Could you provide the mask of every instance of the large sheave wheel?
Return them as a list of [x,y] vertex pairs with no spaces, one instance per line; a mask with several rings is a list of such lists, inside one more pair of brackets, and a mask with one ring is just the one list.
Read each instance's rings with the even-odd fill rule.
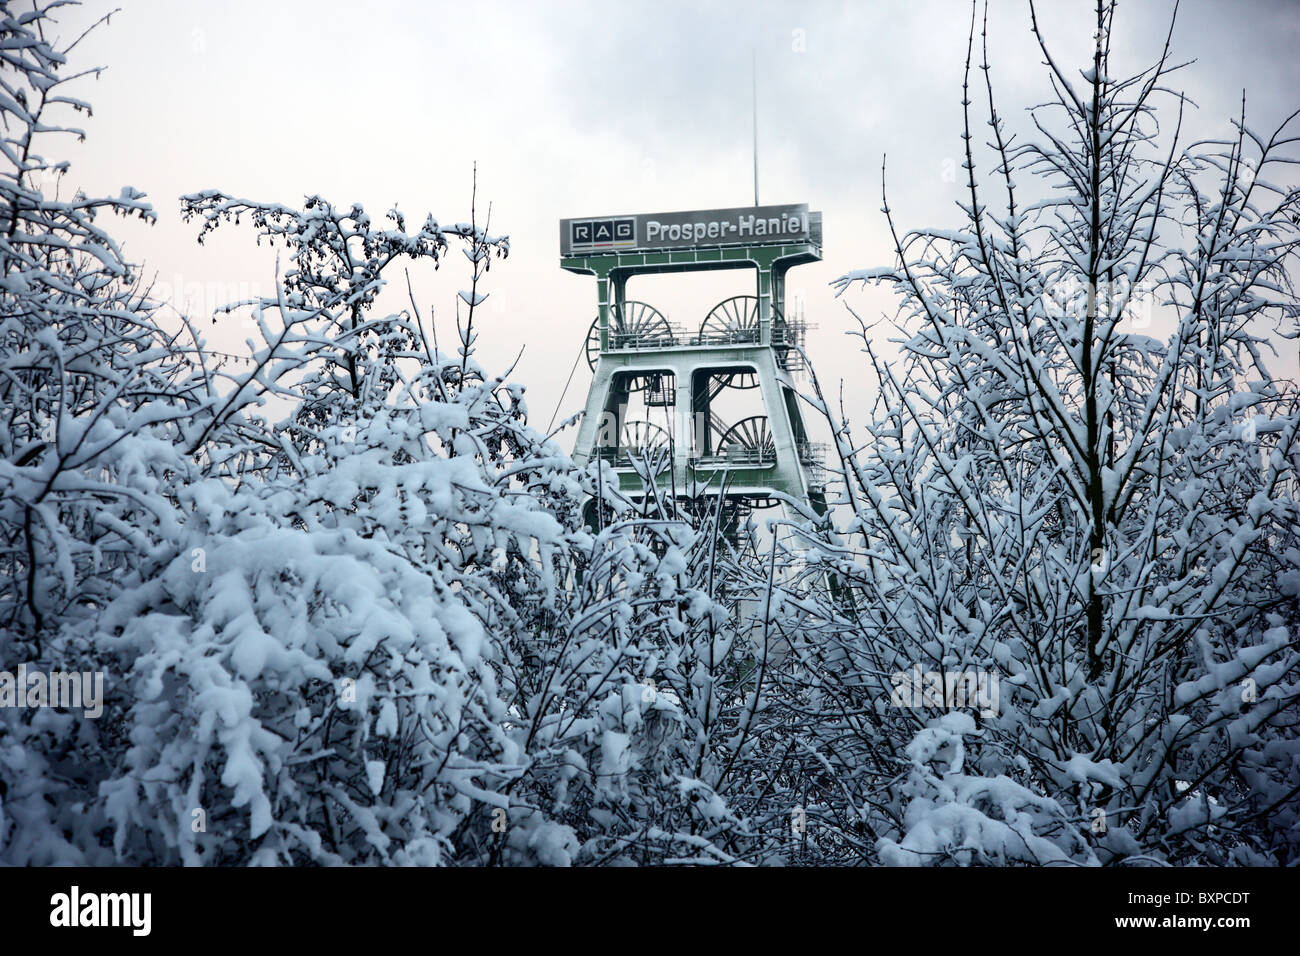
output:
[[[700,341],[707,344],[758,343],[760,330],[759,299],[755,296],[743,295],[729,298],[717,304],[707,315],[700,328]],[[780,338],[778,331],[784,328],[784,319],[779,310],[773,307],[773,339]]]
[[[627,301],[621,308],[616,305],[610,305],[610,349],[626,349],[667,347],[675,343],[672,328],[664,316],[652,306],[640,301]],[[586,344],[586,354],[589,367],[594,370],[600,351],[599,316],[589,328]]]
[[760,465],[773,464],[776,460],[776,449],[768,418],[760,415],[742,419],[731,426],[722,434],[718,442],[718,450],[725,455],[729,455],[732,449],[737,450],[744,461]]
[[668,445],[669,437],[665,429],[651,422],[642,420],[625,421],[620,431],[619,446],[619,457],[645,454],[649,451],[661,449]]

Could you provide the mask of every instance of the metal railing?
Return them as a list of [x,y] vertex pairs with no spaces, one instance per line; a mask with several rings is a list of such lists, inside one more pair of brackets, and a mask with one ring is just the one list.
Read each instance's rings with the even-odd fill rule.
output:
[[[746,467],[763,467],[777,464],[777,453],[774,446],[768,445],[758,448],[747,447],[739,444],[732,444],[705,454],[689,456],[690,465]],[[639,447],[625,446],[599,446],[594,451],[594,456],[613,464],[630,465],[633,458],[640,458],[662,446]],[[800,463],[818,470],[824,470],[829,448],[828,443],[803,440],[796,443],[797,456]]]
[[[757,449],[742,447],[720,449],[708,455],[693,456],[690,463],[715,467],[728,466],[739,467],[761,467],[777,464],[777,454],[773,445]],[[823,442],[800,441],[797,445],[797,455],[800,463],[816,469],[824,469],[829,446]]]
[[695,336],[692,344],[711,345],[757,344],[760,339],[760,330],[755,326],[754,328],[741,328],[713,331]]
[[609,351],[662,349],[684,344],[685,333],[683,329],[674,326],[653,334],[638,332],[621,332],[611,329],[609,335]]
[[[627,351],[650,350],[684,346],[751,345],[760,343],[760,331],[759,327],[729,329],[688,335],[685,328],[673,323],[667,329],[661,328],[651,332],[621,332],[611,327],[609,333],[609,351]],[[806,330],[816,327],[802,322],[786,322],[774,325],[771,331],[771,346],[781,349],[787,349],[791,346],[801,346],[806,338]]]
[[595,449],[594,455],[599,459],[610,464],[615,467],[633,467],[634,460],[638,461],[650,454],[654,453],[659,449],[623,446],[617,447],[602,446]]
[[707,455],[698,455],[691,458],[692,467],[701,466],[714,468],[721,467],[764,467],[775,465],[777,461],[776,449],[771,445],[758,448],[751,448],[738,445],[730,445]]
[[801,463],[817,469],[824,469],[826,458],[829,448],[828,443],[807,441],[797,442],[798,457]]

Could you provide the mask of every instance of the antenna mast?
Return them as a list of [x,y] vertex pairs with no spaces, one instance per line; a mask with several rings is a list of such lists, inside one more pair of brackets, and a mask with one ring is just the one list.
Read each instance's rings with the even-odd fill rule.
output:
[[753,168],[754,190],[754,204],[756,208],[759,204],[758,171],[757,107],[756,78],[756,48],[752,48],[751,68],[752,84],[753,126]]

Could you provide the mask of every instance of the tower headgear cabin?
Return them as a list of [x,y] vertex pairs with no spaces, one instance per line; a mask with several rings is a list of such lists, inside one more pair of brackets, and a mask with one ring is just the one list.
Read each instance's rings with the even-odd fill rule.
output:
[[[786,313],[786,275],[793,266],[821,260],[822,215],[800,204],[560,220],[561,267],[568,271],[596,277],[598,313],[588,332],[585,355],[594,373],[573,456],[581,465],[598,456],[612,464],[624,492],[634,497],[645,487],[634,462],[649,455],[667,456],[672,463],[656,479],[661,493],[687,503],[713,501],[723,492],[723,533],[731,534],[752,510],[780,507],[792,518],[801,509],[825,512],[824,487],[813,478],[820,470],[823,448],[809,441],[792,377],[803,369],[802,343],[807,326]],[[636,275],[752,268],[755,274],[754,294],[726,298],[695,323],[676,325],[648,303],[627,299],[627,283]],[[749,408],[727,416],[727,406]]]

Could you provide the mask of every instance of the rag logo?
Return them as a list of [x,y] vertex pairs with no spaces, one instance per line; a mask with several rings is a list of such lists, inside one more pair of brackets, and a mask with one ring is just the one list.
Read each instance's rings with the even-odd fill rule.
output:
[[51,898],[50,924],[54,927],[74,928],[81,927],[130,927],[134,936],[148,936],[151,931],[151,893],[81,893],[77,885],[73,885],[68,893],[54,894]]
[[630,247],[636,244],[635,219],[631,218],[583,221],[571,222],[571,243],[573,247]]

